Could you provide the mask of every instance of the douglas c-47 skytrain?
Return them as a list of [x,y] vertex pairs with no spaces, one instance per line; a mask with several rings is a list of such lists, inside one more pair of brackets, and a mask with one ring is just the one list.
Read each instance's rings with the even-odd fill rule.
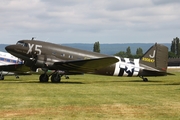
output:
[[[91,73],[95,74],[115,76],[137,76],[141,77],[145,81],[149,81],[145,76],[162,76],[167,75],[166,69],[167,71],[168,52],[168,48],[160,44],[156,44],[151,47],[140,59],[135,59],[123,58],[87,51],[73,48],[55,44],[36,40],[19,40],[15,45],[10,45],[5,48],[8,52],[24,61],[24,64],[29,67],[35,72],[37,68],[41,68],[45,72],[39,76],[40,82],[48,82],[50,76],[51,78],[51,82],[57,83],[61,81],[61,76],[71,74]],[[48,70],[54,70],[53,74],[49,75],[47,73]]]

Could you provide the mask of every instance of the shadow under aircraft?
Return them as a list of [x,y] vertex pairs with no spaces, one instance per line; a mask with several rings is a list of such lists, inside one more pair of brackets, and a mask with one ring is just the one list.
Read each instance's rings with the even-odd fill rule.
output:
[[[167,47],[161,44],[155,44],[139,59],[122,58],[120,57],[107,55],[94,52],[87,51],[73,48],[52,43],[31,39],[33,40],[19,40],[16,44],[7,46],[5,49],[10,53],[15,56],[24,61],[24,65],[30,68],[31,70],[36,71],[36,69],[41,68],[43,71],[39,78],[39,82],[47,82],[51,76],[51,82],[56,83],[60,83],[62,75],[79,74],[88,73],[104,75],[115,76],[137,76],[141,77],[144,81],[148,81],[147,76],[163,76],[167,75],[168,49]],[[48,75],[47,70],[51,70],[55,71],[52,74]]]

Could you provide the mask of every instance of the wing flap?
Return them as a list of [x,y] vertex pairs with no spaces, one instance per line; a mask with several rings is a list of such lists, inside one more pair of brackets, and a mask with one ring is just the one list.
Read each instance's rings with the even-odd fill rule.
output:
[[113,57],[106,57],[104,58],[89,59],[83,60],[67,61],[59,62],[55,62],[54,65],[55,65],[57,69],[64,70],[74,71],[89,72],[94,72],[94,71],[107,66],[117,62],[120,61],[117,58]]

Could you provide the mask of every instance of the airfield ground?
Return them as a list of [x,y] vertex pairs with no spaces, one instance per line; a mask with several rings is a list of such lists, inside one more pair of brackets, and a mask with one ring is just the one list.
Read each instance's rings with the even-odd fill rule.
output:
[[20,76],[20,79],[17,79],[13,76],[6,77],[4,81],[0,81],[0,119],[6,119],[4,120],[13,119],[13,120],[20,119],[31,119],[64,120],[64,119],[69,120],[86,120],[117,120],[121,119],[140,120],[154,120],[158,119],[167,120],[171,119],[176,120],[180,120],[180,71],[176,69],[176,70],[173,69],[168,71],[177,74],[173,76],[159,77],[149,77],[149,82],[144,82],[138,77],[118,77],[91,75],[87,74],[83,75],[71,76],[69,80],[62,78],[62,83],[56,84],[50,83],[38,83],[38,75],[26,76]]

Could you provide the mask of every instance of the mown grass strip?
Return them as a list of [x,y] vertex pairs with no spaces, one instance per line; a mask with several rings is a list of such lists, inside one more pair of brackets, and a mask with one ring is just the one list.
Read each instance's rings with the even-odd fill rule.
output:
[[180,95],[179,97],[180,89],[180,73],[172,71],[176,74],[175,76],[155,77],[150,77],[148,82],[142,82],[141,78],[135,77],[123,77],[103,76],[86,74],[84,75],[70,76],[69,80],[62,78],[62,83],[57,84],[51,83],[39,83],[38,79],[39,75],[25,76],[20,76],[20,79],[16,79],[12,76],[6,77],[5,81],[0,81],[0,118],[3,119],[79,119],[99,119],[108,119],[153,119],[180,119]]

